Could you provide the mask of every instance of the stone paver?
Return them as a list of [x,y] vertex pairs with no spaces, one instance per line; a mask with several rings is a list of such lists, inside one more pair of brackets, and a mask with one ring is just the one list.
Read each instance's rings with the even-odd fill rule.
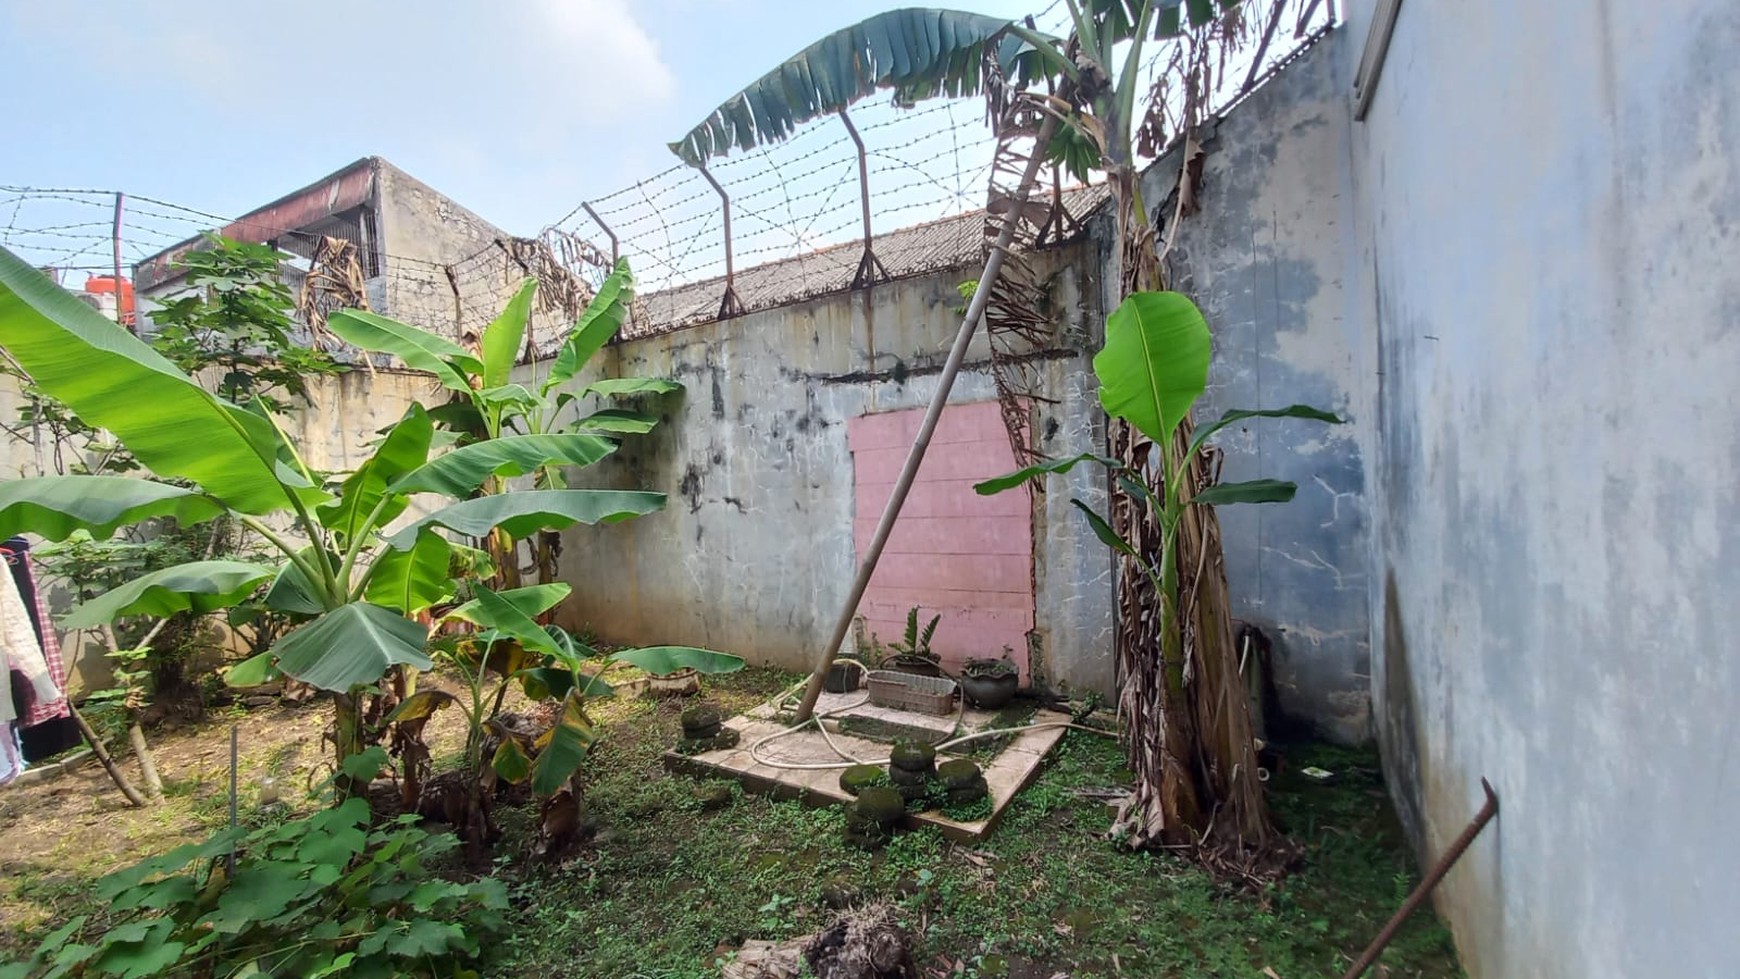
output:
[[[864,760],[886,762],[889,745],[847,734],[832,733],[833,746],[814,728],[772,739],[755,753],[761,760],[752,759],[750,750],[758,741],[785,730],[764,707],[726,722],[740,732],[741,740],[737,747],[690,756],[667,751],[664,759],[668,769],[698,777],[731,778],[742,782],[747,790],[818,805],[847,802],[851,798],[838,787],[838,776],[846,765],[834,748]],[[957,822],[932,811],[907,817],[908,826],[932,825],[956,841],[970,842],[982,839],[994,829],[1013,798],[1035,778],[1046,754],[1062,739],[1064,727],[1037,727],[1020,735],[983,768],[991,794],[992,814],[985,820],[969,823]],[[969,731],[986,729],[994,714],[970,710],[963,714],[960,725]],[[1033,718],[1034,725],[1068,721],[1067,714],[1041,710]],[[768,762],[795,764],[827,763],[839,766],[827,769],[781,768]],[[899,711],[901,721],[925,716]],[[953,756],[945,751],[938,756],[939,762]],[[849,695],[827,695],[849,701]]]

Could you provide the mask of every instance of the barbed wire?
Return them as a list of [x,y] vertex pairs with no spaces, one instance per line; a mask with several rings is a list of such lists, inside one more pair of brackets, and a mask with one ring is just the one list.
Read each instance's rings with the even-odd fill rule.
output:
[[[461,337],[486,325],[524,275],[555,276],[584,290],[597,287],[617,254],[630,260],[644,301],[629,329],[643,334],[717,316],[725,299],[727,266],[741,308],[754,309],[794,301],[848,284],[865,246],[865,207],[871,236],[952,219],[967,221],[984,206],[994,143],[982,98],[940,99],[904,107],[885,95],[860,101],[848,113],[864,145],[862,172],[857,145],[842,119],[829,115],[798,128],[787,140],[710,160],[705,171],[680,163],[560,209],[561,217],[526,238],[484,224],[436,243],[375,242],[369,287],[370,306],[393,317]],[[0,244],[59,274],[112,274],[118,247],[124,273],[204,233],[244,222],[250,235],[297,242],[296,252],[310,253],[322,235],[307,228],[273,228],[256,213],[237,218],[155,196],[124,194],[118,239],[113,221],[117,192],[98,188],[0,185]],[[1267,6],[1248,0],[1222,30],[1246,48],[1246,60],[1215,65],[1209,92],[1187,93],[1167,85],[1184,42],[1158,44],[1143,60],[1143,85],[1168,124],[1182,116],[1182,99],[1195,97],[1219,112],[1244,95],[1249,81],[1286,63],[1333,21],[1333,6],[1323,0],[1279,0]],[[973,236],[941,232],[877,244],[878,258],[891,275],[911,274],[940,262],[937,242],[961,243],[962,258],[971,258]],[[1066,36],[1070,15],[1061,0],[1053,0],[1031,18],[1039,31]]]

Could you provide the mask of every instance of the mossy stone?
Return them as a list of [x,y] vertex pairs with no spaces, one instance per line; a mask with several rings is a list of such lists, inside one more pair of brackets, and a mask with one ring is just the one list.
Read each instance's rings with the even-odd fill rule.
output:
[[929,774],[935,770],[935,748],[928,743],[912,741],[905,741],[895,744],[891,752],[890,767]]
[[741,737],[740,732],[731,728],[719,727],[711,737],[685,738],[679,741],[676,747],[677,753],[684,755],[694,755],[736,747]]
[[981,768],[970,759],[954,759],[943,763],[937,767],[937,776],[947,788],[954,789],[968,786],[976,781],[982,781]]
[[846,911],[862,902],[862,892],[851,880],[843,877],[836,877],[823,884],[821,895],[822,902],[825,908],[836,911]]
[[696,786],[693,792],[693,797],[703,811],[716,811],[731,805],[734,799],[734,795],[730,785],[713,783]]
[[924,786],[930,779],[930,775],[922,771],[912,771],[892,766],[887,772],[887,780],[897,786]]
[[681,724],[686,740],[699,740],[713,737],[718,734],[722,723],[721,715],[717,708],[704,705],[698,705],[683,710],[681,717]]
[[863,789],[853,807],[855,813],[861,820],[885,827],[890,826],[903,818],[906,812],[905,800],[897,789],[884,786],[878,786]]
[[961,805],[973,803],[987,797],[989,793],[987,782],[981,777],[976,777],[970,781],[958,786],[949,786],[946,791],[946,800],[949,805]]
[[873,765],[857,765],[845,770],[841,775],[839,781],[840,788],[849,795],[858,796],[865,789],[886,784],[887,778],[881,768]]

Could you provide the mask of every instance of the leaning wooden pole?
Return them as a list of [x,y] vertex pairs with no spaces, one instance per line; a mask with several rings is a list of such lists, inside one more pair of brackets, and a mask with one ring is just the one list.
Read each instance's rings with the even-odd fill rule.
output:
[[1057,129],[1057,116],[1047,112],[999,235],[991,249],[961,325],[940,376],[936,390],[860,566],[829,642],[821,651],[816,668],[809,681],[794,722],[801,724],[810,719],[823,687],[824,679],[849,631],[870,580],[924,458],[970,344],[982,319],[993,287],[1015,237],[1024,208],[1044,160],[1044,148]]

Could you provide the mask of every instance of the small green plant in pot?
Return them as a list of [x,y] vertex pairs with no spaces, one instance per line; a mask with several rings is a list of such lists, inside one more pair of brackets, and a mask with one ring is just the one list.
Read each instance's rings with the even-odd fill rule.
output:
[[909,611],[903,640],[889,645],[892,654],[883,662],[883,668],[895,671],[927,676],[941,676],[940,658],[930,647],[931,640],[940,621],[940,615],[935,616],[921,629],[919,625],[920,607],[915,606]]
[[1009,657],[1010,650],[1006,647],[1002,658],[969,658],[962,671],[960,682],[964,696],[974,705],[982,709],[995,710],[1005,706],[1016,694],[1019,684],[1019,669]]

